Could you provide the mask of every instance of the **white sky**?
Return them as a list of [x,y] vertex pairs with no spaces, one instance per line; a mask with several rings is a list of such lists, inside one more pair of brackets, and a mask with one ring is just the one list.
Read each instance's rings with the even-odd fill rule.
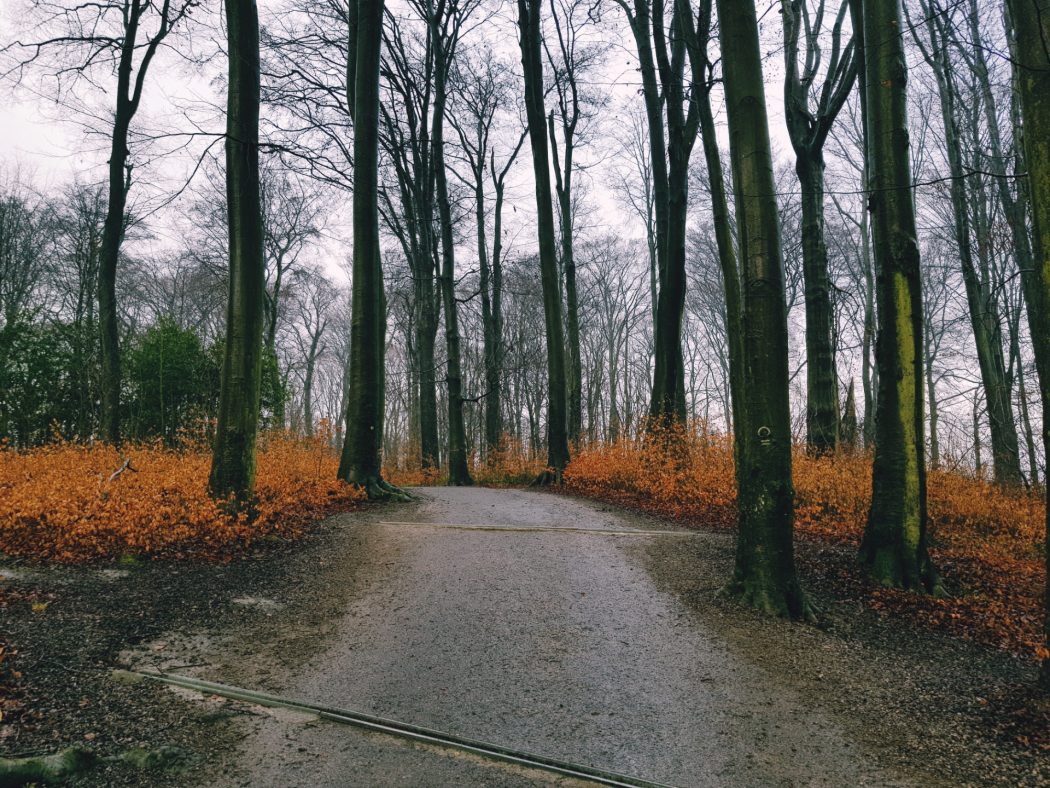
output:
[[[16,91],[8,84],[0,85],[0,163],[7,171],[17,166],[35,185],[51,190],[75,178],[94,182],[105,177],[104,166],[108,153],[98,139],[88,139],[71,121],[70,113],[53,102],[32,94],[33,80]],[[162,52],[150,73],[146,89],[147,101],[135,123],[139,127],[189,129],[173,105],[203,101],[222,102],[207,80],[193,75],[168,52]],[[613,111],[619,102],[636,100],[638,76],[634,69],[633,43],[619,9],[610,5],[604,17],[622,31],[616,46],[611,50],[605,76],[595,80],[613,96]],[[766,58],[767,90],[771,132],[778,157],[790,151],[783,122],[780,77],[780,60],[774,49],[779,45],[779,12],[765,13],[763,37],[771,56]],[[498,40],[514,62],[518,62],[512,3],[507,3],[485,36],[487,44]],[[12,40],[18,27],[17,17],[26,0],[4,0],[0,6],[0,46]],[[605,179],[600,163],[590,174],[592,198],[604,203],[601,193]],[[262,22],[281,7],[283,0],[259,0]],[[184,156],[180,166],[172,161],[165,167],[175,185],[188,163]],[[600,140],[593,151],[581,151],[582,161],[601,157],[606,146]],[[518,177],[528,180],[527,156],[521,156],[516,166]],[[108,111],[110,97],[95,93],[100,107]],[[762,0],[759,4],[760,15],[776,4],[773,0]],[[612,221],[609,226],[622,227],[622,221]],[[220,60],[210,67],[224,69]],[[198,45],[206,46],[198,33]],[[724,125],[720,132],[726,145]],[[529,207],[517,204],[518,211]],[[599,212],[608,215],[604,205]],[[700,156],[698,144],[694,156]]]

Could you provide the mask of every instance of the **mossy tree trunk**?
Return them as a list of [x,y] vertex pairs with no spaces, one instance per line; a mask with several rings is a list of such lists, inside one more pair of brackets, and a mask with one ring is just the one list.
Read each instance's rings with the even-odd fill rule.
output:
[[265,275],[264,243],[260,193],[259,148],[260,69],[258,12],[255,0],[226,0],[229,72],[225,152],[229,234],[229,287],[224,356],[209,490],[217,498],[232,498],[241,505],[250,503],[254,490],[262,370]]
[[[1050,414],[1050,275],[1050,145],[1050,72],[1050,0],[1007,0],[1007,7],[1012,18],[1014,63],[1023,127],[1024,153],[1028,168],[1028,188],[1031,204],[1031,216],[1034,233],[1034,247],[1031,295],[1028,305],[1030,332],[1032,336],[1043,410],[1043,434],[1044,456],[1050,456],[1050,430],[1046,427]],[[1048,576],[1044,630],[1050,647],[1050,550],[1046,550]],[[1044,687],[1050,688],[1050,657],[1044,657],[1039,678]],[[1050,505],[1045,531],[1050,538]],[[1050,483],[1046,489],[1050,497]]]
[[793,553],[792,439],[788,387],[788,338],[783,264],[755,6],[753,0],[718,0],[727,113],[742,272],[742,311],[744,368],[743,383],[744,429],[737,430],[739,468],[738,477],[739,526],[736,565],[731,589],[749,604],[771,613],[799,618],[811,615],[796,575]]
[[924,424],[922,296],[911,177],[910,144],[907,120],[907,70],[904,51],[899,0],[861,0],[864,77],[869,206],[872,222],[878,316],[876,359],[879,380],[876,413],[872,503],[858,557],[876,581],[887,586],[932,591],[937,579],[928,554]]
[[408,497],[381,479],[381,449],[384,409],[385,298],[379,249],[378,200],[378,145],[379,83],[384,4],[383,0],[359,0],[350,4],[349,45],[347,75],[348,104],[353,107],[354,139],[353,245],[350,348],[346,429],[338,471],[338,478],[363,488],[370,498]]
[[546,333],[546,349],[548,372],[547,434],[549,474],[544,474],[544,480],[549,480],[551,474],[558,481],[569,460],[569,449],[567,437],[566,378],[565,348],[553,213],[546,119],[544,109],[544,88],[541,52],[541,0],[518,0],[518,19],[525,89],[525,100],[534,172],[540,261]]

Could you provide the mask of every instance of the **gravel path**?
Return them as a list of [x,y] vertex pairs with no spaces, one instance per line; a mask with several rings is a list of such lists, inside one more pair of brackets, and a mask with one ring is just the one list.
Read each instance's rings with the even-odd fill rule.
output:
[[[675,546],[701,537],[694,532],[633,536],[622,532],[639,529],[638,521],[569,499],[533,492],[435,488],[419,491],[424,499],[407,514],[378,513],[393,524],[355,522],[347,527],[371,529],[373,556],[386,556],[384,576],[349,604],[325,648],[279,684],[283,695],[379,715],[675,785],[905,785],[917,782],[856,743],[836,722],[732,649],[721,635],[700,623],[675,596],[659,589],[634,553],[655,540]],[[516,784],[550,779],[406,745],[394,740],[300,718],[269,719],[241,744],[243,771],[229,782],[258,785]],[[478,530],[441,524],[495,526],[508,530]],[[220,680],[247,679],[215,670],[211,675]],[[591,528],[593,532],[540,530],[558,528]]]
[[[113,667],[156,668],[381,716],[679,786],[930,785],[1045,785],[1050,783],[1050,757],[1019,745],[1006,727],[1020,688],[1031,686],[1032,669],[1009,656],[912,628],[822,591],[820,628],[761,616],[716,593],[732,569],[733,539],[729,534],[687,530],[585,501],[534,491],[429,488],[414,503],[375,507],[330,519],[301,543],[268,545],[252,558],[225,567],[167,564],[95,569],[0,568],[9,586],[30,597],[6,611],[0,632],[17,645],[33,703],[32,725],[0,727],[0,755],[48,751],[83,742],[107,756],[132,747],[178,746],[190,754],[183,772],[144,772],[113,762],[76,780],[77,785],[200,786],[582,785],[574,781],[281,711],[146,684],[124,685],[109,678]],[[47,610],[33,612],[27,599],[48,601]]]

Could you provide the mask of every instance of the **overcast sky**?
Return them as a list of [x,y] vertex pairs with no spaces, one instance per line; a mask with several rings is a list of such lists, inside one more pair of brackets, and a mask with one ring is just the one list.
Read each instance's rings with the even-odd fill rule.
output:
[[[102,181],[108,152],[103,139],[86,136],[67,109],[33,92],[47,93],[48,88],[29,78],[19,90],[0,84],[0,96],[4,103],[0,128],[0,163],[9,171],[17,165],[35,185],[56,190],[75,178],[85,181]],[[209,79],[226,68],[222,59],[214,61],[206,74],[194,74],[170,52],[162,52],[151,70],[146,88],[147,102],[136,121],[136,127],[167,131],[190,130],[180,107],[205,104],[221,106],[224,99]],[[640,102],[633,44],[621,11],[610,2],[603,21],[604,35],[612,45],[603,75],[592,78],[598,87],[612,95],[609,113],[618,113],[625,104]],[[777,158],[785,161],[790,150],[783,122],[780,54],[780,16],[772,0],[760,0],[770,123]],[[588,199],[611,230],[640,236],[642,229],[633,216],[624,215],[605,186],[610,172],[602,161],[616,144],[614,138],[598,139],[590,150],[581,151],[579,162],[594,164],[587,172]],[[200,147],[193,152],[172,156],[138,176],[148,182],[135,185],[131,202],[160,201],[165,193],[179,188]],[[522,246],[530,245],[531,232],[525,232],[533,210],[527,154],[519,158],[508,198],[513,205],[507,225],[518,223]],[[508,1],[484,31],[474,31],[475,40],[483,39],[518,64],[514,4]],[[0,42],[7,43],[14,37],[26,0],[4,0],[0,6]],[[150,224],[155,233],[154,246],[178,240],[170,228],[171,216],[160,215]],[[338,247],[346,240],[337,215],[330,230],[334,238],[319,255],[343,255]],[[96,91],[84,90],[77,94],[89,97],[102,111],[111,112],[111,97]],[[283,0],[259,0],[263,25],[282,7]],[[196,47],[206,52],[218,30],[199,30],[195,33]],[[727,144],[721,108],[716,106],[723,147]],[[221,117],[207,124],[208,131],[221,131]],[[387,7],[397,10],[400,0],[391,0]],[[701,157],[698,144],[693,158]]]

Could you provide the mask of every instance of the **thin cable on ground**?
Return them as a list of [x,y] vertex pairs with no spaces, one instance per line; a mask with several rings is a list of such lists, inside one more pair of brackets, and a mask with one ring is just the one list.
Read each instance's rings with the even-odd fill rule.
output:
[[274,695],[170,673],[138,671],[144,677],[169,685],[267,707],[282,708],[315,714],[320,718],[414,741],[463,751],[528,768],[532,768],[584,780],[603,785],[625,788],[675,788],[670,785],[552,758],[427,728],[363,713],[305,702],[286,699]]

